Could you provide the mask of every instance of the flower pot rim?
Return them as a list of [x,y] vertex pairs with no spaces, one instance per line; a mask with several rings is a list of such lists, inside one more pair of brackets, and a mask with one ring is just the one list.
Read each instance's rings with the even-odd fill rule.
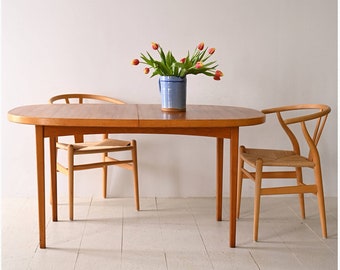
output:
[[182,77],[174,76],[160,76],[160,78],[158,79],[162,80],[160,79],[168,80],[172,80],[181,81],[186,80],[186,76]]

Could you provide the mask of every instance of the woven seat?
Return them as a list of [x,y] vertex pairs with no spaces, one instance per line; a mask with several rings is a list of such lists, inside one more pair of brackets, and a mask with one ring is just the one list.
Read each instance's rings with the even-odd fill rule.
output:
[[[74,171],[98,168],[102,168],[103,172],[103,197],[106,198],[107,194],[107,166],[116,165],[132,171],[134,175],[134,188],[136,209],[139,210],[138,172],[137,167],[137,148],[135,140],[130,141],[114,139],[109,138],[108,134],[103,134],[103,139],[99,141],[84,141],[83,133],[75,135],[75,143],[70,143],[60,142],[55,138],[51,138],[50,144],[51,154],[51,170],[52,180],[51,189],[51,202],[57,204],[57,180],[55,171],[57,171],[67,175],[69,184],[69,216],[70,220],[74,220]],[[88,94],[66,94],[53,97],[49,100],[49,103],[64,103],[69,104],[73,103],[80,104],[92,102],[110,103],[117,104],[125,104],[122,101],[112,98],[104,96]],[[93,154],[102,154],[102,158],[98,161],[89,163],[74,164],[74,157],[77,155],[90,155]],[[68,155],[68,160],[67,165],[63,165],[59,162],[57,162],[57,152],[60,150],[67,151]],[[132,154],[130,159],[118,159],[108,154],[110,153],[121,152],[128,151]],[[57,215],[52,219],[57,221]],[[56,205],[52,206],[56,209]]]
[[60,148],[67,150],[67,147],[69,147],[69,145],[72,145],[76,153],[86,152],[91,151],[95,152],[98,151],[100,152],[104,150],[110,150],[114,151],[117,147],[118,148],[126,147],[127,150],[131,146],[131,142],[129,141],[110,139],[103,139],[102,141],[96,142],[76,143],[70,144],[57,142],[57,147]]
[[[311,193],[317,195],[322,235],[325,239],[327,236],[327,231],[325,210],[323,188],[320,159],[317,147],[319,141],[328,115],[331,109],[327,105],[313,104],[305,104],[301,105],[287,106],[263,110],[264,114],[276,114],[278,121],[290,140],[292,146],[292,150],[263,149],[248,148],[244,146],[240,146],[238,177],[237,208],[237,217],[240,217],[241,197],[243,179],[251,179],[255,184],[253,237],[254,241],[258,241],[258,233],[260,209],[260,199],[262,195],[298,194],[299,196],[301,215],[305,219],[304,193]],[[263,180],[269,179],[273,184],[275,179],[296,179],[295,185],[278,185],[271,187],[262,187]],[[314,172],[314,182],[308,184],[303,181],[302,168],[311,168]],[[289,125],[299,125],[303,135],[298,136]],[[300,151],[302,142],[306,144],[309,151],[307,155],[302,155]],[[289,169],[282,169],[285,167]]]
[[314,168],[314,163],[306,157],[301,156],[297,154],[294,151],[284,150],[258,149],[246,148],[243,146],[241,149],[244,160],[250,165],[254,167],[256,166],[256,160],[261,159],[263,163],[263,166],[276,166],[281,167],[279,166],[288,167],[307,167]]

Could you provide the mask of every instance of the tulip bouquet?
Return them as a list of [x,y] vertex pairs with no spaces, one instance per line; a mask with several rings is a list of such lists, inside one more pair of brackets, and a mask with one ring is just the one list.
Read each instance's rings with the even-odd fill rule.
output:
[[213,77],[215,80],[219,80],[224,75],[221,71],[216,69],[217,67],[216,61],[208,61],[215,51],[215,48],[206,48],[203,42],[199,43],[192,54],[188,53],[186,57],[182,58],[178,61],[176,59],[173,55],[171,51],[165,53],[161,46],[153,41],[151,45],[153,50],[157,51],[160,58],[160,60],[156,60],[148,51],[146,54],[141,53],[141,60],[137,59],[132,59],[132,65],[144,64],[148,66],[144,68],[144,74],[149,74],[150,70],[153,70],[151,77],[158,75],[163,76],[174,76],[183,78],[190,74],[196,75],[198,74],[202,74]]

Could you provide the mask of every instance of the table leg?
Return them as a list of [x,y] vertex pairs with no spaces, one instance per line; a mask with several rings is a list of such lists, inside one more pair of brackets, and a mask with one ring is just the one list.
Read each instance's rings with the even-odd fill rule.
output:
[[238,157],[239,135],[239,129],[240,128],[236,127],[231,129],[230,144],[230,247],[235,247],[236,241],[236,211],[237,191],[237,173]]
[[224,138],[217,138],[216,145],[216,155],[217,153],[216,160],[216,217],[217,221],[221,221],[222,219],[222,208],[223,188],[223,159],[224,147],[223,149],[224,142]]
[[44,248],[46,247],[45,214],[45,184],[44,173],[45,175],[44,166],[44,131],[42,126],[36,126],[36,152],[37,170],[37,174],[38,196],[38,206],[39,224],[40,244],[40,248]]
[[52,200],[50,202],[52,206],[52,218],[53,222],[58,220],[57,207],[57,179],[56,181],[57,174],[57,170],[56,161],[57,157],[56,148],[56,138],[54,137],[50,137],[50,161],[51,181],[51,192],[50,196],[51,196],[50,200]]

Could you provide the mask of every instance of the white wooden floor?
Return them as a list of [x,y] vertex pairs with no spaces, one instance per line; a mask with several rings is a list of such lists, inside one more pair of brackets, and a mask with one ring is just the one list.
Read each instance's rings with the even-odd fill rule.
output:
[[105,199],[98,198],[76,199],[75,215],[76,221],[71,222],[67,220],[67,204],[62,201],[59,208],[59,222],[50,222],[50,210],[48,206],[47,237],[47,249],[41,250],[38,245],[37,203],[35,199],[2,199],[2,269],[125,269],[196,269],[271,269],[337,269],[337,198],[327,198],[326,203],[329,239],[322,239],[316,201],[310,197],[306,199],[307,219],[302,221],[298,216],[297,199],[284,197],[263,198],[260,221],[259,242],[252,242],[252,198],[243,199],[241,218],[237,223],[237,248],[233,249],[229,248],[228,199],[224,199],[223,222],[215,222],[215,200],[211,198],[166,199],[160,198],[141,198],[141,212],[134,211],[133,199]]

